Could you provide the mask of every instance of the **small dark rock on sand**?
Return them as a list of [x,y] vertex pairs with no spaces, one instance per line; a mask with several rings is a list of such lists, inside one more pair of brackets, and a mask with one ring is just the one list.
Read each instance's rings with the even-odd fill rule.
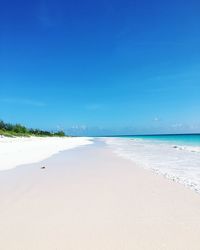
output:
[[45,169],[47,167],[43,166],[42,165],[41,169]]

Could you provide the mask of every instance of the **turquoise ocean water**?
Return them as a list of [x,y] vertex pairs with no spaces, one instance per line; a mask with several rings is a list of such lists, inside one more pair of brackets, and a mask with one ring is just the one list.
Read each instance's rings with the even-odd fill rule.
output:
[[121,138],[134,139],[138,139],[149,140],[153,141],[170,143],[180,145],[196,146],[200,146],[200,134],[175,134],[171,135],[171,134],[169,135],[137,135],[121,136],[117,136],[115,137]]

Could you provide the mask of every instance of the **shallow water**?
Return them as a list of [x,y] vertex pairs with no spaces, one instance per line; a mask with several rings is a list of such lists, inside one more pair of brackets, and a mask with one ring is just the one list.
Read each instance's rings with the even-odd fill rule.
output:
[[192,139],[187,139],[187,142],[184,142],[185,138],[179,139],[175,138],[168,140],[164,137],[159,139],[154,137],[143,138],[140,136],[131,136],[127,137],[105,138],[106,143],[119,155],[123,157],[127,158],[133,161],[139,165],[147,169],[150,169],[159,174],[161,174],[173,180],[181,183],[193,189],[198,192],[200,192],[200,146],[198,143],[198,138],[195,137],[196,143],[192,143]]
[[200,148],[200,134],[170,134],[168,135],[148,135],[126,136],[118,136],[118,138],[134,139],[138,139],[149,140],[156,142],[156,141],[159,142],[171,143],[179,145],[190,146],[199,146]]

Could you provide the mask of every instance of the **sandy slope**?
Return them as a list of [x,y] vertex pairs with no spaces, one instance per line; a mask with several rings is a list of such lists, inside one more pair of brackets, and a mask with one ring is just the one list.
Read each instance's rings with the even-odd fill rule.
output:
[[[8,171],[0,172],[0,249],[7,250],[134,250],[159,250],[163,249],[172,250],[200,250],[200,196],[178,184],[172,182],[133,165],[130,161],[120,158],[113,154],[104,144],[98,143],[60,153],[43,162],[21,167]],[[39,169],[45,164],[46,170]]]
[[75,138],[69,137],[17,137],[13,138],[5,137],[0,137],[0,170],[10,169],[22,164],[27,164],[43,160],[60,151],[70,149],[78,146],[87,145],[92,143],[90,138],[82,137],[73,137]]

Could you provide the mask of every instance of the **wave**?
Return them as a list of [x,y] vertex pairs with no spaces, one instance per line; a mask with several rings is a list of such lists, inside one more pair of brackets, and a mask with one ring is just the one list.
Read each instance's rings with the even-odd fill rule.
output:
[[113,150],[116,153],[120,156],[129,159],[134,162],[138,165],[146,169],[151,169],[154,173],[163,175],[167,178],[185,185],[200,193],[200,147],[198,146],[177,145],[169,143],[139,139],[111,138],[104,138],[104,140]]

